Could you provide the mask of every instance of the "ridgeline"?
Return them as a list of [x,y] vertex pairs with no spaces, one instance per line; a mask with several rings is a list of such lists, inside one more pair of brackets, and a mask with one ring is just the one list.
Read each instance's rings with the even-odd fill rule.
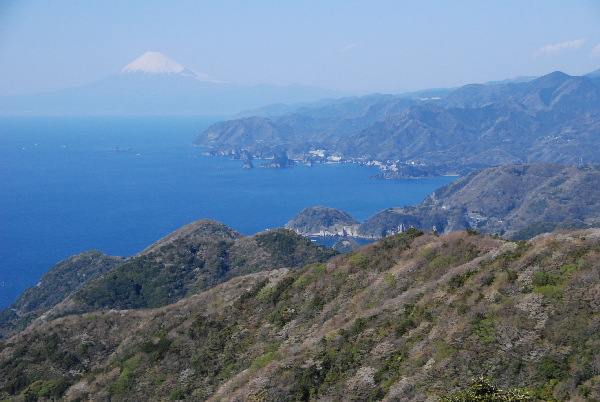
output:
[[600,281],[599,268],[600,232],[596,229],[539,236],[528,242],[512,242],[468,230],[440,236],[411,229],[348,253],[296,269],[276,268],[236,277],[176,303],[153,309],[102,310],[86,314],[70,315],[34,326],[0,343],[0,397],[5,399],[124,400],[316,400],[324,398],[345,400],[419,401],[438,398],[463,389],[476,374],[484,373],[499,388],[525,388],[534,400],[593,400],[600,397],[598,382]]

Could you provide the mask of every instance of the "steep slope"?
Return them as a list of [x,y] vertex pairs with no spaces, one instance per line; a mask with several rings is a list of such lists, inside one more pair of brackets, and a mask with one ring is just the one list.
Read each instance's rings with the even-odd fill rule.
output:
[[99,277],[110,270],[124,263],[125,257],[113,257],[94,250],[75,255],[58,263],[43,275],[38,285],[26,289],[13,304],[0,311],[0,338],[4,338],[24,328],[32,321],[86,283]]
[[529,242],[514,243],[486,235],[470,235],[464,231],[440,237],[410,230],[330,260],[327,264],[313,264],[295,272],[284,269],[238,277],[196,296],[156,310],[107,311],[61,318],[24,332],[0,344],[0,397],[56,398],[65,395],[66,399],[165,400],[351,400],[423,401],[463,387],[475,374],[486,373],[498,387],[525,387],[542,400],[593,400],[599,398],[600,321],[599,230],[541,236]]
[[172,234],[103,276],[88,283],[66,299],[52,308],[36,321],[35,325],[58,316],[74,313],[82,313],[100,309],[121,309],[154,308],[169,304],[211,288],[234,277],[254,272],[271,270],[284,267],[296,269],[306,264],[325,261],[338,252],[312,242],[306,238],[286,229],[275,229],[245,237],[218,222],[207,220],[201,220],[187,226]]

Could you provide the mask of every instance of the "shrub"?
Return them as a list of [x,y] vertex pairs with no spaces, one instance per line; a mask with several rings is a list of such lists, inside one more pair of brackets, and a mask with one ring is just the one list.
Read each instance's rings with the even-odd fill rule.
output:
[[549,285],[556,285],[556,278],[552,275],[546,272],[542,271],[536,271],[533,276],[533,284],[535,287],[539,287]]
[[362,268],[366,265],[367,259],[364,255],[356,254],[349,256],[349,263],[357,267],[358,268]]
[[276,352],[269,352],[265,354],[256,359],[252,364],[250,368],[251,371],[256,371],[264,367],[270,362],[275,359],[276,356]]
[[453,395],[447,395],[440,398],[440,402],[474,402],[478,401],[487,402],[518,402],[531,400],[531,398],[526,391],[517,389],[502,390],[493,385],[487,378],[481,376],[472,381],[467,390],[461,391]]
[[397,284],[397,282],[393,274],[391,273],[386,273],[384,277],[385,282],[387,287],[391,288],[395,288]]
[[558,300],[562,299],[563,295],[564,286],[550,285],[545,285],[547,286],[542,286],[537,288],[532,292],[536,293],[541,294],[547,297],[550,297]]
[[477,312],[471,321],[472,331],[480,337],[480,342],[484,345],[497,342],[493,335],[494,335],[496,331],[495,326],[495,321],[493,317],[489,314],[484,314]]
[[450,256],[436,257],[429,263],[429,268],[434,269],[436,269],[448,266],[456,263],[459,259],[458,257],[453,255],[448,255]]
[[156,361],[162,359],[164,355],[170,346],[172,342],[165,338],[161,338],[156,344],[152,340],[142,343],[140,346],[140,350],[145,353],[152,353],[151,361]]
[[463,286],[467,280],[477,272],[478,271],[468,271],[452,276],[451,279],[450,278],[449,283],[450,288],[455,289]]
[[397,338],[402,336],[411,329],[416,327],[416,326],[414,322],[411,318],[405,318],[395,327],[394,332],[394,333]]
[[50,398],[56,400],[62,397],[65,391],[70,387],[70,383],[63,378],[47,381],[38,380],[29,386],[23,391],[21,393],[21,397],[26,401],[34,401],[43,398]]
[[495,275],[494,273],[490,273],[490,274],[483,278],[482,283],[485,286],[489,286],[493,283],[495,279]]
[[438,361],[447,358],[451,357],[455,355],[457,351],[454,347],[445,342],[441,342],[437,345],[436,350],[436,357]]
[[558,361],[553,357],[549,355],[545,355],[539,360],[538,365],[538,376],[543,380],[550,380],[554,379],[559,380],[565,377],[567,373],[566,371],[567,369],[564,364]]
[[185,398],[185,395],[183,391],[179,389],[175,389],[170,393],[169,400],[173,401],[186,399]]
[[264,279],[264,280],[258,283],[252,287],[250,291],[243,293],[239,298],[239,299],[234,302],[234,306],[239,308],[240,307],[246,303],[249,299],[256,297],[259,292],[269,283],[269,279]]
[[289,276],[279,281],[278,283],[271,287],[265,287],[259,291],[256,297],[260,302],[267,303],[271,302],[275,305],[280,299],[283,293],[295,282],[295,277]]

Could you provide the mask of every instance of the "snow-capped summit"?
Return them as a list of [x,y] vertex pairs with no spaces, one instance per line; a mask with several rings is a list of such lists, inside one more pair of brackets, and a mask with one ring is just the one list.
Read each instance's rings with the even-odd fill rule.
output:
[[146,74],[178,74],[184,76],[194,77],[200,81],[205,81],[217,83],[221,82],[212,77],[185,67],[177,62],[171,59],[159,52],[153,52],[149,51],[122,69],[120,73],[133,73],[140,72]]

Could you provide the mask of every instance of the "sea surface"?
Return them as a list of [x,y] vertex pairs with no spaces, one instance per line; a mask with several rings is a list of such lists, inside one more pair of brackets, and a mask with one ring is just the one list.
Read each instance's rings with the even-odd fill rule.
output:
[[[360,221],[385,208],[420,203],[428,193],[453,180],[449,178],[413,180],[379,180],[368,178],[379,171],[376,167],[342,164],[304,166],[282,169],[242,169],[243,162],[221,157],[201,157],[203,149],[190,146],[197,134],[221,117],[170,117],[0,117],[0,307],[10,305],[27,286],[35,286],[43,274],[60,260],[87,250],[97,249],[107,254],[127,256],[137,253],[155,241],[186,224],[201,218],[215,219],[246,235],[250,235],[268,228],[282,227],[305,207],[323,205],[343,210]],[[253,161],[256,167],[262,161]]]

